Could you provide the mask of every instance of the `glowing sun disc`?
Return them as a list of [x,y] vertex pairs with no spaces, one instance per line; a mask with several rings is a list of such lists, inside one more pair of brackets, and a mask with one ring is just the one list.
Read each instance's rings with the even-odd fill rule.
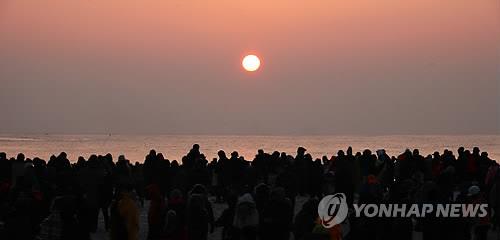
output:
[[260,66],[260,60],[257,56],[253,55],[248,55],[244,57],[242,61],[242,65],[245,70],[248,71],[252,72],[258,70],[258,69]]

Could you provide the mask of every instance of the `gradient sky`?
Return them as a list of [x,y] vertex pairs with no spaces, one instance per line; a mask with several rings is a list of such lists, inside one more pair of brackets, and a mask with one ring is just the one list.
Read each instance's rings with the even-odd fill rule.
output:
[[[94,1],[84,0],[1,0],[0,8],[0,133],[151,133],[174,134],[498,134],[500,129],[500,3],[496,0],[323,0],[310,1],[272,0],[236,1],[176,0],[162,1],[144,0],[138,1],[116,0]],[[247,52],[261,56],[262,68],[256,73],[244,73],[239,62]]]

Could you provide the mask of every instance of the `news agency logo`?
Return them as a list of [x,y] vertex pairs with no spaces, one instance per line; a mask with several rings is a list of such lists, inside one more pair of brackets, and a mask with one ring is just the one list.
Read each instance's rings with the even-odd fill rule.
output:
[[318,206],[318,212],[321,223],[325,228],[331,228],[338,224],[343,222],[347,216],[348,212],[348,207],[346,198],[345,194],[341,193],[337,193],[333,195],[328,195],[323,198],[320,202]]
[[[354,217],[366,217],[370,218],[374,217],[391,218],[419,218],[431,215],[440,218],[483,218],[488,216],[488,204],[472,204],[450,203],[448,204],[352,204],[352,213]],[[333,195],[327,195],[321,200],[318,206],[318,214],[322,225],[326,228],[331,228],[343,222],[347,217],[349,210],[345,194],[341,193],[337,193]]]

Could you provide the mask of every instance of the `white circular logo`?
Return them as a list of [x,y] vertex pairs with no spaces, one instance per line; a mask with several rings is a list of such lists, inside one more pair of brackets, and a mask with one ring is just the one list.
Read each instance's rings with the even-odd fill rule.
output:
[[345,194],[341,193],[337,193],[333,195],[328,195],[323,198],[320,202],[318,206],[318,212],[322,225],[326,228],[330,228],[334,226],[343,222],[347,216],[348,212],[348,208]]

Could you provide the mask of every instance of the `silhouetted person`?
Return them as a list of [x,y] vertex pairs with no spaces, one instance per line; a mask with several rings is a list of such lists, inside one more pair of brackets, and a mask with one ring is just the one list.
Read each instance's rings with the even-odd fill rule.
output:
[[227,197],[227,202],[228,208],[224,209],[221,215],[215,222],[215,226],[218,227],[222,227],[221,239],[226,240],[233,239],[237,239],[238,235],[237,231],[233,225],[234,219],[237,200],[238,200],[236,195],[234,194],[229,194]]
[[173,189],[170,193],[167,206],[168,208],[167,214],[170,216],[168,220],[168,226],[167,231],[163,235],[170,239],[186,239],[187,234],[186,223],[186,202],[184,197],[179,189]]
[[151,184],[146,189],[149,196],[150,202],[150,206],[148,212],[148,233],[147,238],[151,240],[156,239],[160,239],[162,234],[162,228],[164,225],[164,221],[166,210],[166,204],[161,191],[160,187],[156,184]]
[[259,214],[257,210],[255,202],[250,194],[247,193],[239,197],[235,208],[235,212],[234,216],[233,225],[235,233],[235,239],[248,240],[256,239],[258,230],[259,222]]
[[339,150],[335,162],[336,162],[335,181],[335,191],[338,192],[344,193],[346,196],[348,204],[351,205],[353,201],[353,197],[355,185],[354,180],[355,182],[355,161],[354,156],[350,155],[351,156],[346,156],[342,150]]
[[25,158],[24,154],[20,153],[17,156],[16,160],[12,163],[12,185],[15,187],[18,182],[21,178],[24,178],[24,172],[25,174],[24,167],[24,162]]
[[123,185],[117,192],[117,197],[112,204],[111,209],[110,238],[112,240],[120,240],[124,239],[131,240],[136,240],[140,237],[138,236],[139,230],[139,211],[137,207],[135,202],[132,197],[132,186],[127,186]]
[[43,240],[72,239],[89,239],[83,231],[76,217],[77,211],[77,200],[76,196],[66,189],[64,193],[54,199],[50,211],[50,215],[41,223],[40,228],[39,239]]
[[191,194],[188,201],[187,210],[187,236],[189,240],[202,240],[207,239],[208,235],[209,227],[209,214],[206,205],[205,195],[201,194]]
[[[472,218],[471,220],[473,239],[482,240],[486,240],[488,235],[488,231],[490,226],[489,217],[489,213],[487,216],[481,217]],[[481,190],[479,186],[474,185],[470,187],[469,187],[467,195],[469,204],[483,204],[487,203]]]
[[6,184],[9,183],[9,186],[12,179],[12,168],[11,163],[7,158],[7,156],[5,152],[0,152],[0,183]]
[[282,189],[285,193],[285,197],[287,198],[291,205],[291,209],[294,209],[295,205],[295,199],[298,194],[298,188],[299,184],[302,180],[296,179],[298,178],[294,175],[295,173],[293,168],[290,164],[286,164],[286,165],[279,168],[278,173],[278,177],[277,175],[275,186],[277,187],[281,187]]
[[297,215],[296,215],[294,223],[294,239],[300,240],[303,239],[308,239],[312,233],[314,227],[316,223],[318,216],[318,206],[319,202],[316,198],[311,198],[306,201]]
[[300,146],[297,150],[297,155],[296,155],[294,164],[296,177],[301,180],[298,184],[298,193],[303,196],[306,192],[309,185],[309,181],[308,180],[309,176],[308,171],[309,171],[310,159],[306,158],[305,154],[306,150],[305,148],[301,147]]
[[[19,177],[16,186],[12,190],[11,196],[9,202],[10,208],[6,214],[5,221],[6,233],[7,239],[14,239],[25,240],[32,239],[35,235],[38,222],[36,214],[37,201],[32,192],[32,187],[28,181],[24,181],[23,177]],[[23,158],[19,158],[15,161],[19,161]]]
[[225,198],[226,193],[227,195],[228,188],[231,183],[231,170],[229,166],[229,160],[226,155],[226,154],[223,150],[219,150],[217,154],[218,154],[218,158],[217,165],[215,169],[216,170],[218,179],[217,184],[218,182],[217,191],[219,197]]
[[106,174],[103,168],[102,168],[96,155],[93,155],[89,158],[87,166],[79,172],[78,180],[83,196],[83,202],[85,210],[84,212],[86,215],[85,220],[86,221],[82,223],[89,232],[96,232],[97,228],[99,211],[100,210],[102,198],[103,196],[101,195],[104,182],[104,179]]
[[267,183],[268,179],[268,169],[267,165],[268,165],[267,161],[267,157],[263,150],[261,149],[259,149],[257,154],[254,159],[252,163],[252,165],[256,170],[258,180],[263,182],[266,183]]
[[276,188],[272,190],[269,202],[265,208],[263,212],[262,221],[260,224],[261,229],[260,234],[260,239],[268,240],[284,240],[289,239],[290,232],[292,225],[293,212],[292,205],[289,199],[285,195],[285,190],[282,188]]
[[186,160],[184,164],[186,167],[187,168],[192,168],[197,160],[199,159],[201,154],[200,151],[200,147],[198,144],[194,144],[189,152],[186,157]]

